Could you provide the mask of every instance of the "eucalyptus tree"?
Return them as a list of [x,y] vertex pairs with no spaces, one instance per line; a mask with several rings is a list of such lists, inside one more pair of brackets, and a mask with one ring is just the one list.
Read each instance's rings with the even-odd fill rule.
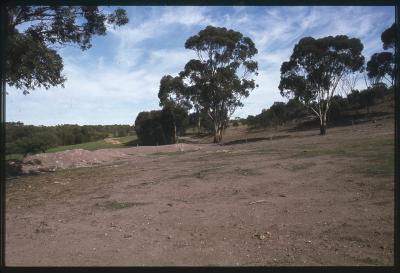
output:
[[241,99],[249,96],[249,94],[256,86],[255,82],[252,76],[257,75],[258,63],[252,58],[258,53],[254,43],[249,37],[245,37],[239,32],[221,27],[208,26],[196,35],[188,38],[184,48],[194,50],[199,58],[190,60],[179,75],[182,80],[186,85],[186,93],[199,112],[204,110],[211,119],[213,123],[214,142],[217,143],[222,140],[222,134],[228,123],[229,119],[237,108],[243,106]]
[[159,104],[163,109],[164,116],[168,117],[169,121],[165,120],[168,123],[172,123],[172,143],[176,143],[178,140],[177,131],[177,127],[183,128],[182,123],[187,118],[187,114],[188,110],[192,107],[189,97],[188,93],[188,87],[184,83],[180,77],[173,77],[169,75],[165,75],[160,81],[160,86],[158,96],[159,100]]
[[[395,77],[395,57],[392,51],[385,51],[384,52],[374,53],[368,62],[366,67],[367,75],[369,79],[372,83],[374,85],[381,83],[385,80],[385,84],[393,86]],[[383,45],[383,50],[391,50],[395,48],[396,34],[396,26],[394,22],[391,27],[382,32],[381,38]]]
[[110,13],[100,11],[97,6],[23,6],[7,5],[5,22],[6,38],[5,80],[10,86],[14,86],[25,94],[32,90],[42,87],[47,89],[52,86],[63,85],[67,78],[62,74],[63,66],[63,59],[57,52],[58,48],[69,45],[77,45],[80,49],[85,50],[91,47],[91,40],[94,35],[105,35],[107,30],[107,24],[111,26],[120,26],[128,23],[128,18],[124,9],[118,9]]
[[379,53],[374,53],[371,58],[367,63],[367,68],[366,66],[367,74],[368,78],[372,81],[373,84],[377,84],[385,80],[391,87],[394,83],[394,79],[395,65],[394,56],[392,52],[381,52]]
[[295,46],[289,61],[283,62],[281,68],[281,78],[279,88],[282,96],[299,99],[303,103],[320,119],[320,135],[326,134],[326,122],[331,100],[336,93],[338,85],[348,77],[354,73],[362,70],[364,62],[364,58],[362,55],[363,45],[359,39],[355,38],[350,38],[344,35],[339,35],[334,37],[332,36],[316,39],[309,37],[302,38]]
[[382,32],[381,37],[381,38],[383,45],[383,49],[387,50],[388,49],[393,49],[395,48],[396,36],[397,36],[396,31],[396,23],[393,23],[389,28]]

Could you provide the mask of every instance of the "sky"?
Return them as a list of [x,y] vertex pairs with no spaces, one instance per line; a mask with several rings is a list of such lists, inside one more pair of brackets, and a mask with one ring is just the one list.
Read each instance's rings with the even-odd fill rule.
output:
[[[65,47],[58,50],[64,61],[63,75],[68,77],[64,87],[53,87],[47,90],[38,88],[26,96],[19,90],[7,86],[6,109],[6,121],[20,121],[25,124],[40,125],[75,124],[83,125],[96,124],[133,124],[138,112],[159,109],[158,93],[160,79],[165,75],[176,76],[190,59],[196,58],[195,52],[184,48],[185,41],[209,25],[233,29],[252,39],[259,51],[254,59],[258,61],[259,75],[254,78],[259,87],[253,90],[248,98],[243,99],[244,106],[236,110],[233,117],[245,117],[255,115],[268,108],[276,101],[288,101],[280,95],[278,87],[280,79],[280,67],[283,62],[288,60],[296,43],[303,37],[309,36],[319,38],[327,36],[344,35],[360,39],[364,45],[363,55],[367,61],[373,53],[383,51],[380,34],[395,21],[395,7],[376,6],[372,7],[300,7],[244,7],[226,7],[186,6],[182,7],[164,6],[160,7],[144,6],[140,7],[125,7],[130,21],[127,25],[115,28],[109,27],[106,36],[95,36],[92,41],[93,47],[83,52],[76,46]],[[364,80],[360,77],[357,87],[365,88]],[[101,7],[107,12],[116,7]]]

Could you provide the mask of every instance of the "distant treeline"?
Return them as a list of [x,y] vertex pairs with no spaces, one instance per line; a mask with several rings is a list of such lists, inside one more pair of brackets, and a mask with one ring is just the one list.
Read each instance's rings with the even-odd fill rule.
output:
[[69,125],[43,126],[25,125],[20,122],[6,122],[6,154],[21,154],[25,155],[40,152],[44,152],[48,149],[54,147],[68,145],[78,144],[86,142],[101,140],[107,137],[122,137],[134,132],[133,126],[127,125]]
[[[353,90],[345,97],[338,95],[332,97],[328,118],[328,122],[342,121],[350,118],[349,111],[365,108],[368,114],[370,111],[370,106],[374,105],[378,99],[380,99],[389,94],[394,92],[394,87],[387,88],[384,84],[378,84],[363,90]],[[269,109],[265,109],[259,114],[255,116],[249,115],[244,121],[244,123],[253,128],[258,128],[275,127],[286,123],[290,121],[299,121],[312,114],[306,106],[293,98],[286,103],[282,102],[275,102]]]

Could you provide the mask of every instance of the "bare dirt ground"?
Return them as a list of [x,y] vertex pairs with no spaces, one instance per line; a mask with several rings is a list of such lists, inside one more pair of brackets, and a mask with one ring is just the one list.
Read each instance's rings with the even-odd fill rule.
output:
[[394,119],[383,119],[376,122],[344,127],[329,128],[327,136],[319,136],[317,130],[290,132],[284,129],[263,131],[245,135],[244,127],[230,128],[225,137],[225,145],[184,144],[188,149],[180,150],[176,145],[96,151],[96,159],[102,153],[115,153],[119,156],[104,155],[107,159],[81,167],[71,164],[69,169],[18,177],[7,181],[6,206],[6,265],[45,266],[78,265],[82,266],[185,265],[275,266],[280,265],[392,265],[394,236],[394,174],[381,172],[386,165],[380,161],[393,149]]

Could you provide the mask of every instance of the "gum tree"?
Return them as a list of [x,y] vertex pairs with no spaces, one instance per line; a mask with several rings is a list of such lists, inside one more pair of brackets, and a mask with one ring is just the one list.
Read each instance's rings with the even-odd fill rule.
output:
[[91,47],[91,40],[94,35],[106,35],[107,25],[120,26],[128,23],[128,18],[124,9],[117,9],[111,13],[101,12],[97,6],[82,6],[78,7],[68,6],[12,6],[10,5],[6,7],[6,14],[5,23],[7,40],[6,43],[5,77],[6,83],[17,88],[22,90],[24,94],[28,94],[32,90],[42,87],[47,89],[52,86],[63,85],[66,79],[62,74],[63,66],[63,60],[56,50],[60,47],[71,45],[76,45],[85,50]]
[[[375,84],[382,83],[384,79],[389,85],[393,86],[395,77],[395,57],[392,51],[385,51],[384,52],[374,53],[371,58],[367,63],[366,69],[368,78],[374,86]],[[394,50],[395,46],[396,36],[396,27],[395,23],[390,27],[381,33],[381,38],[383,45],[383,50]]]
[[190,49],[195,51],[198,58],[190,60],[185,66],[184,70],[179,74],[180,78],[186,83],[187,89],[190,99],[197,107],[199,111],[205,111],[211,119],[213,123],[214,142],[217,143],[222,140],[222,134],[228,123],[229,119],[237,107],[243,106],[241,99],[249,96],[249,94],[256,86],[254,81],[251,77],[257,74],[258,66],[257,62],[252,59],[257,52],[255,45],[251,39],[243,36],[240,32],[219,27],[208,26],[197,34],[187,39],[185,46],[186,49]]
[[350,38],[344,35],[339,35],[334,37],[332,36],[316,39],[309,37],[302,38],[295,46],[289,61],[282,63],[281,70],[281,78],[279,88],[282,96],[298,99],[306,105],[320,120],[320,135],[326,135],[326,122],[330,104],[338,86],[347,78],[354,73],[362,70],[364,62],[364,58],[361,53],[363,49],[363,45],[359,39],[355,38]]
[[188,89],[180,77],[173,77],[169,75],[163,77],[160,81],[160,86],[158,95],[159,99],[159,104],[163,109],[164,116],[168,116],[172,127],[173,135],[172,139],[172,143],[177,143],[178,139],[177,131],[177,127],[183,128],[182,124],[184,119],[187,118],[187,114],[188,110],[192,107],[187,93]]
[[389,52],[382,52],[378,53],[374,53],[371,58],[367,63],[366,69],[368,78],[372,81],[373,84],[381,83],[384,79],[391,87],[394,83],[394,71],[395,73],[394,65],[395,67],[394,57],[393,53]]

